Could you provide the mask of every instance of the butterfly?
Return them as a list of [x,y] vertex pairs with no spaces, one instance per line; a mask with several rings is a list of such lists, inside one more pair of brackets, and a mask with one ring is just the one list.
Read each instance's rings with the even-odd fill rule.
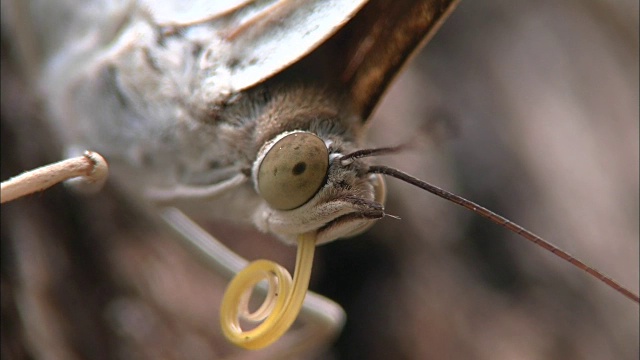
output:
[[[376,97],[380,95],[375,93],[371,94],[367,94],[366,91],[369,87],[364,88],[365,93],[364,94],[360,91],[355,92],[356,99],[352,101],[357,104],[359,103],[357,96],[364,96],[361,98],[365,100],[355,107],[360,108],[361,113],[366,114],[372,110],[373,105],[378,101]],[[170,151],[164,153],[165,156],[160,156],[159,159],[150,158],[148,155],[140,152],[132,151],[130,155],[128,151],[124,151],[133,158],[139,159],[143,165],[146,162],[152,162],[157,161],[161,162],[165,160],[167,156],[171,156],[172,155]],[[299,58],[294,60],[298,62],[295,65],[287,64],[292,66],[286,69],[290,74],[296,71],[300,71],[301,77],[305,78],[304,77],[304,70],[309,62],[308,63],[309,58],[300,60]],[[136,182],[137,175],[131,171],[127,170],[128,171],[123,171],[119,172],[126,176],[126,179],[122,179],[121,182],[125,184],[129,181],[132,182]],[[99,135],[93,140],[101,141],[101,140],[106,142],[110,141],[109,136],[109,130],[104,132],[98,132]],[[215,107],[213,108],[195,109],[192,111],[196,111],[200,110],[206,113],[217,114],[221,111],[228,110],[228,109],[221,110],[221,109]],[[174,36],[178,36],[174,34],[180,34],[180,29],[162,29],[167,32],[162,34],[167,37]],[[266,91],[262,91],[252,95],[254,100],[256,98],[260,99],[261,98],[271,100],[274,98],[269,99],[269,95],[268,92],[265,96]],[[292,76],[285,73],[283,76],[284,80],[276,79],[276,89],[280,84],[281,80],[283,84],[287,82],[285,80],[289,81],[289,77],[288,79],[287,76]],[[320,78],[326,77],[335,76],[334,69],[331,68],[334,66],[329,66],[327,71],[329,72]],[[87,103],[82,101],[81,105],[86,106],[86,110],[96,111],[97,105],[84,105]],[[84,88],[80,88],[76,94],[82,96],[82,94],[90,93],[90,89]],[[127,141],[120,143],[115,147],[119,150],[126,150]],[[233,82],[230,86],[232,90],[227,90],[227,92],[233,93],[235,88],[241,88],[245,85],[234,85]],[[119,311],[113,310],[113,312],[117,314],[121,314],[126,311],[127,307],[123,305],[124,310],[119,308],[114,305],[115,309],[120,309]],[[198,159],[198,163],[193,166],[205,166],[201,164],[208,162],[204,160],[214,161],[209,159]],[[338,40],[341,38],[336,37],[335,45],[330,42],[327,44],[340,48],[339,44],[341,43]],[[156,180],[161,181],[166,180],[166,175],[163,180],[163,178],[159,176],[154,176],[152,180]],[[359,51],[353,51],[357,54],[352,54],[346,55],[356,59],[358,58],[357,53]],[[150,183],[145,183],[143,188],[151,187],[156,184]],[[422,278],[419,272],[417,274],[413,274],[416,276],[416,281],[420,282],[418,279]],[[336,63],[345,65],[345,60],[337,60]],[[261,72],[261,74],[270,74],[277,70],[272,70],[271,72],[267,71]],[[130,193],[136,193],[145,189],[135,189]],[[421,216],[416,216],[418,223],[423,221]],[[162,112],[165,110],[159,109],[151,109],[148,111],[155,111]],[[162,138],[163,134],[165,136],[167,135],[160,131],[158,138]],[[218,175],[212,174],[203,174],[203,176],[212,176],[214,177]],[[373,57],[365,57],[365,59],[373,59],[370,61],[374,61],[376,59]],[[133,313],[138,313],[141,311],[133,305],[133,309],[139,310]],[[215,92],[224,94],[226,91],[223,90]],[[184,155],[192,155],[194,152],[188,152]],[[188,179],[194,181],[203,181],[200,179]],[[203,52],[203,54],[206,54],[207,49],[201,49]],[[57,84],[61,82],[53,80],[52,83]],[[366,42],[359,43],[364,47],[366,44]],[[340,53],[340,52],[333,50],[332,49],[332,53]],[[403,237],[406,238],[411,239],[411,235]],[[236,103],[242,102],[242,99],[236,101],[235,99]],[[225,83],[225,81],[220,81],[215,83]],[[163,89],[163,86],[158,86],[158,89]],[[114,101],[118,101],[118,96],[116,96]],[[368,101],[371,101],[373,104],[367,104]],[[65,74],[69,72],[62,72],[59,74]],[[366,30],[370,32],[374,30],[368,29]],[[226,75],[224,73],[220,75],[223,77]],[[126,96],[122,96],[122,99],[126,99]],[[73,126],[68,126],[68,128],[73,128]],[[113,171],[117,174],[118,170]],[[392,124],[395,122],[391,121],[389,122]],[[381,28],[385,29],[385,27],[377,27]],[[150,64],[154,64],[151,60]],[[64,109],[62,110],[68,111],[68,109]],[[171,141],[170,137],[167,141]],[[210,152],[215,153],[215,150]],[[390,219],[385,220],[390,222]],[[403,213],[402,215],[404,218],[405,216]],[[125,13],[125,10],[121,10]],[[157,13],[156,16],[160,16]],[[361,68],[367,68],[365,66]],[[318,76],[317,74],[312,76]],[[240,80],[243,77],[239,77]],[[134,87],[137,84],[133,84]],[[247,104],[242,106],[248,106]],[[231,111],[235,111],[233,108]],[[405,242],[405,246],[408,246]],[[398,246],[402,246],[399,243]],[[364,118],[368,117],[365,115]],[[199,210],[202,211],[201,207]],[[193,21],[192,19],[188,21]],[[119,28],[115,30],[120,30]],[[154,133],[150,135],[155,135]],[[210,165],[209,163],[205,165]],[[234,169],[229,169],[230,171]],[[160,185],[165,185],[161,183]],[[152,65],[148,66],[153,67]],[[136,60],[135,58],[132,60]],[[116,93],[115,95],[117,95],[117,91]],[[127,304],[125,301],[125,305]],[[117,318],[117,316],[113,316]],[[416,261],[420,260],[413,260]],[[302,71],[299,70],[302,69]],[[234,79],[234,77],[231,78]],[[108,112],[105,113],[108,114]],[[112,115],[107,116],[113,116]],[[145,60],[140,60],[143,61]],[[350,63],[352,62],[347,62]],[[115,94],[110,94],[113,95]],[[65,102],[60,102],[63,103]],[[411,196],[414,197],[416,196]],[[413,203],[413,198],[412,201]],[[391,237],[393,236],[388,236]],[[412,307],[407,307],[410,308]],[[125,331],[127,330],[122,330]]]

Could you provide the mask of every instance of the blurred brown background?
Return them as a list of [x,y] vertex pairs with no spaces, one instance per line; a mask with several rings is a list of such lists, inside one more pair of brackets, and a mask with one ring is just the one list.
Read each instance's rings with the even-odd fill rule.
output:
[[[417,148],[402,154],[377,159],[378,163],[394,166],[479,203],[510,218],[638,291],[639,183],[638,3],[633,1],[463,1],[443,27],[391,89],[371,121],[370,144],[392,146],[422,134]],[[347,359],[638,359],[638,306],[551,255],[475,215],[390,178],[387,211],[403,220],[384,219],[361,237],[333,243],[319,248],[311,288],[341,303],[348,315],[347,326],[331,350],[311,357]],[[218,328],[217,312],[225,280],[214,276],[168,234],[125,204],[127,200],[110,189],[90,199],[71,194],[61,186],[2,207],[2,359],[206,359],[233,356],[253,358],[259,354],[240,352],[222,341]],[[2,47],[2,179],[58,158],[59,146],[46,136],[37,105],[5,60],[10,49]],[[249,258],[266,257],[291,265],[295,251],[246,231],[213,225],[211,231]]]

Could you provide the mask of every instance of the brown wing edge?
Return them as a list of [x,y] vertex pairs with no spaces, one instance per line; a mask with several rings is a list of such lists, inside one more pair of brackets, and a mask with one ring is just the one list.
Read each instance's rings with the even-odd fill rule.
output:
[[402,1],[384,0],[369,4],[352,20],[347,29],[336,36],[349,36],[347,43],[353,43],[355,39],[358,44],[347,49],[343,70],[340,81],[347,85],[355,110],[364,122],[368,119],[386,90],[403,67],[433,36],[457,5],[458,0],[444,0]]

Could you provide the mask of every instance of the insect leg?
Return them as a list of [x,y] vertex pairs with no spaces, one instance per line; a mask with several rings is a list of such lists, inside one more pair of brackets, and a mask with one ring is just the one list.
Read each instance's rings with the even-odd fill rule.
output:
[[201,200],[214,198],[234,188],[243,184],[248,178],[245,174],[240,173],[230,178],[219,183],[207,186],[190,186],[180,185],[170,188],[151,188],[145,192],[145,196],[151,200],[160,203],[172,202],[178,200],[197,199]]

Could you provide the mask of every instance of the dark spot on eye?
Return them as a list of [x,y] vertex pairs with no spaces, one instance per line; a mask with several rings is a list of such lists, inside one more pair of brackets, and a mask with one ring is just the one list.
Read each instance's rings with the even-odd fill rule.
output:
[[292,174],[296,175],[300,175],[301,174],[306,170],[306,166],[307,166],[305,162],[299,162],[294,166],[292,170]]

